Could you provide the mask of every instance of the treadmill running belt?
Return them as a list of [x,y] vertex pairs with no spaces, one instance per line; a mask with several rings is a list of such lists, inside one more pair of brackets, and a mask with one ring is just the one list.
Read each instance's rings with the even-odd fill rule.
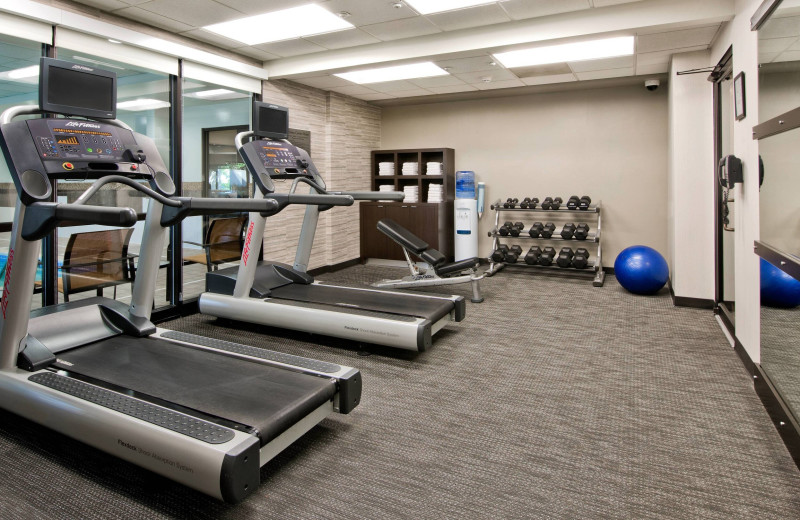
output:
[[268,297],[273,298],[368,310],[387,313],[414,316],[435,322],[447,315],[454,309],[453,301],[443,298],[431,298],[418,295],[370,290],[352,289],[347,287],[329,286],[318,284],[299,284],[295,283],[273,289]]
[[179,345],[161,339],[118,336],[59,354],[55,367],[107,382],[254,428],[259,432],[262,446],[333,397],[335,392],[335,383],[330,379],[294,372]]

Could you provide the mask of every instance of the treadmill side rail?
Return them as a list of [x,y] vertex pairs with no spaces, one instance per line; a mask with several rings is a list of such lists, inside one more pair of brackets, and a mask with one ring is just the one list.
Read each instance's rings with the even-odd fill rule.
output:
[[[2,370],[0,374],[0,393],[3,397],[3,407],[7,410],[115,456],[222,500],[239,500],[258,487],[260,478],[259,459],[248,454],[258,452],[260,443],[256,436],[235,430],[232,440],[219,444],[211,444],[42,385],[30,381],[31,373],[17,370]],[[40,371],[35,374],[54,373],[47,371]]]

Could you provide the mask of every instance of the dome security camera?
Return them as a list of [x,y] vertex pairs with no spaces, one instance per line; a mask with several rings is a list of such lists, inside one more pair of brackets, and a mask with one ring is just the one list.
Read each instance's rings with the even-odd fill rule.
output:
[[649,91],[654,91],[658,89],[660,85],[660,80],[656,79],[649,79],[644,82],[644,84],[645,88]]

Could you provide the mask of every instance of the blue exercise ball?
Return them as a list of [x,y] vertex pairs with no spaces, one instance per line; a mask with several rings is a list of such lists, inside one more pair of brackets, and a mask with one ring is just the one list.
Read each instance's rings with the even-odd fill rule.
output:
[[761,258],[760,263],[760,286],[761,300],[762,304],[775,307],[790,308],[800,305],[800,282],[765,260]]
[[620,252],[615,261],[614,266],[615,275],[620,284],[627,290],[633,293],[647,295],[656,293],[666,284],[669,274],[668,264],[662,255],[654,249],[646,246],[637,245],[629,247]]

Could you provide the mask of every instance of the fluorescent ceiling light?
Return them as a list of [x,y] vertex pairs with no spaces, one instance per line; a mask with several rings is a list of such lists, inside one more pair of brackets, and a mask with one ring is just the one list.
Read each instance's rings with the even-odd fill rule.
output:
[[413,64],[396,66],[364,70],[334,74],[336,76],[349,81],[360,84],[374,83],[407,79],[437,76],[448,75],[446,71],[431,62],[424,62]]
[[493,3],[497,0],[405,0],[405,3],[411,6],[414,10],[423,15],[445,11],[467,8],[485,4]]
[[634,53],[634,36],[626,36],[599,40],[587,41],[512,51],[492,55],[507,68],[523,67],[556,63],[579,61],[630,55]]
[[170,102],[147,98],[139,98],[133,100],[125,101],[117,103],[117,108],[122,110],[133,111],[151,110],[170,107]]
[[227,89],[212,89],[188,93],[187,92],[186,96],[204,99],[215,100],[225,100],[249,97],[249,94],[234,91]]
[[354,26],[335,14],[315,4],[308,5],[271,12],[203,27],[207,30],[221,35],[227,38],[243,42],[248,45],[252,45],[283,40],[353,28]]
[[39,65],[34,65],[32,66],[26,67],[9,71],[6,74],[9,79],[21,79],[35,77],[39,75]]

